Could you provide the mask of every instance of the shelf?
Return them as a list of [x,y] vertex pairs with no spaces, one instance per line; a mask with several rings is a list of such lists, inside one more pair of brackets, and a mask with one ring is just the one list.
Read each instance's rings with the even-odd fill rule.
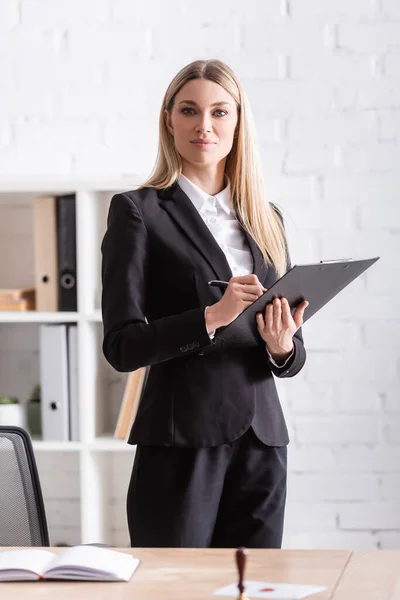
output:
[[123,440],[115,439],[110,436],[98,437],[93,443],[88,446],[90,450],[99,452],[108,451],[128,452],[135,453],[136,447],[129,444]]
[[62,441],[49,441],[37,440],[33,439],[32,441],[33,447],[35,451],[58,451],[62,452],[69,451],[79,451],[82,447],[82,443],[78,442]]
[[0,311],[0,323],[55,323],[76,322],[80,320],[80,315],[76,312],[50,312],[28,311]]
[[84,317],[89,321],[92,322],[97,322],[101,323],[102,321],[102,317],[101,310],[99,309],[97,310],[96,310],[92,313]]

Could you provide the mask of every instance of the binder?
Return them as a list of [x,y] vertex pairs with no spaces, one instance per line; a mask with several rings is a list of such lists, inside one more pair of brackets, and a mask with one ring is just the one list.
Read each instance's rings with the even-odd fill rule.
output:
[[308,301],[309,305],[305,310],[303,322],[305,322],[325,305],[349,284],[377,261],[379,257],[359,260],[342,259],[303,265],[294,265],[261,296],[241,313],[234,321],[227,326],[218,330],[212,345],[204,349],[200,354],[205,354],[226,348],[250,348],[264,343],[257,329],[256,316],[258,312],[264,313],[266,305],[272,302],[274,298],[285,297],[288,301],[293,315],[297,306],[304,300]]
[[127,439],[136,416],[142,394],[143,389],[146,381],[149,368],[143,367],[129,373],[126,383],[125,389],[121,406],[114,434],[114,438],[126,440]]
[[56,196],[57,247],[57,255],[58,309],[60,311],[77,311],[77,283],[76,250],[76,202],[74,194]]
[[67,325],[68,368],[69,396],[69,421],[70,441],[80,441],[79,424],[79,406],[78,373],[78,351],[77,328],[76,324]]
[[63,324],[50,325],[42,324],[39,331],[40,345],[40,373],[41,395],[41,416],[43,440],[69,441],[69,392],[68,369],[67,338],[67,326]]
[[57,232],[56,201],[54,197],[46,196],[36,197],[34,203],[34,248],[35,270],[36,310],[41,311],[58,311],[58,305],[57,260]]

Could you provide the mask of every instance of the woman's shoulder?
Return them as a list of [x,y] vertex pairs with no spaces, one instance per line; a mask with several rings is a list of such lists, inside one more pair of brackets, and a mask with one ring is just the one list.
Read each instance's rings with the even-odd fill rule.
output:
[[158,190],[152,187],[139,187],[134,189],[122,191],[114,194],[113,198],[119,198],[121,202],[122,200],[129,201],[136,203],[141,203],[147,199],[158,196],[157,195]]

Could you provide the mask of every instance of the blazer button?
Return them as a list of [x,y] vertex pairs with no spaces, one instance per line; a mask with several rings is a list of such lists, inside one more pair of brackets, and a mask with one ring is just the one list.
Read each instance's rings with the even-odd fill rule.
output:
[[185,346],[181,346],[180,349],[181,352],[185,352],[187,351],[187,347]]
[[196,348],[200,347],[200,346],[199,342],[194,342],[194,347]]

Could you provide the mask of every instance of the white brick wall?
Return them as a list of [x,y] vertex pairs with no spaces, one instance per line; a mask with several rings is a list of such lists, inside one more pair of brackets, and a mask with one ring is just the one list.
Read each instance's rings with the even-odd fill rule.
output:
[[[2,0],[0,7],[0,68],[2,84],[0,126],[0,180],[28,176],[56,178],[60,176],[111,178],[150,171],[155,157],[158,110],[165,87],[182,64],[199,57],[218,57],[232,65],[244,83],[255,113],[269,198],[284,208],[294,263],[343,256],[380,255],[382,260],[304,327],[304,336],[309,350],[307,367],[294,380],[278,382],[292,435],[285,545],[292,547],[399,547],[400,433],[399,287],[400,213],[399,205],[400,125],[400,5],[398,0],[270,0],[233,1],[222,11],[215,11],[215,2],[204,0],[194,8],[177,0],[134,3],[129,0]],[[24,205],[11,210],[0,206],[0,258],[0,286],[15,285],[15,273],[28,278],[33,266],[24,262],[31,253]],[[41,470],[53,529],[62,513],[70,525],[64,530],[55,530],[57,541],[75,541],[79,536],[79,503],[74,459],[56,486],[41,455]],[[20,328],[1,328],[1,380],[5,385],[12,365],[19,364],[27,373],[35,373],[37,357],[33,328],[24,343]],[[115,455],[110,473],[121,463],[121,481],[110,496],[114,541],[127,542],[124,499],[130,466],[129,457]],[[18,393],[26,394],[31,382],[18,383]]]

